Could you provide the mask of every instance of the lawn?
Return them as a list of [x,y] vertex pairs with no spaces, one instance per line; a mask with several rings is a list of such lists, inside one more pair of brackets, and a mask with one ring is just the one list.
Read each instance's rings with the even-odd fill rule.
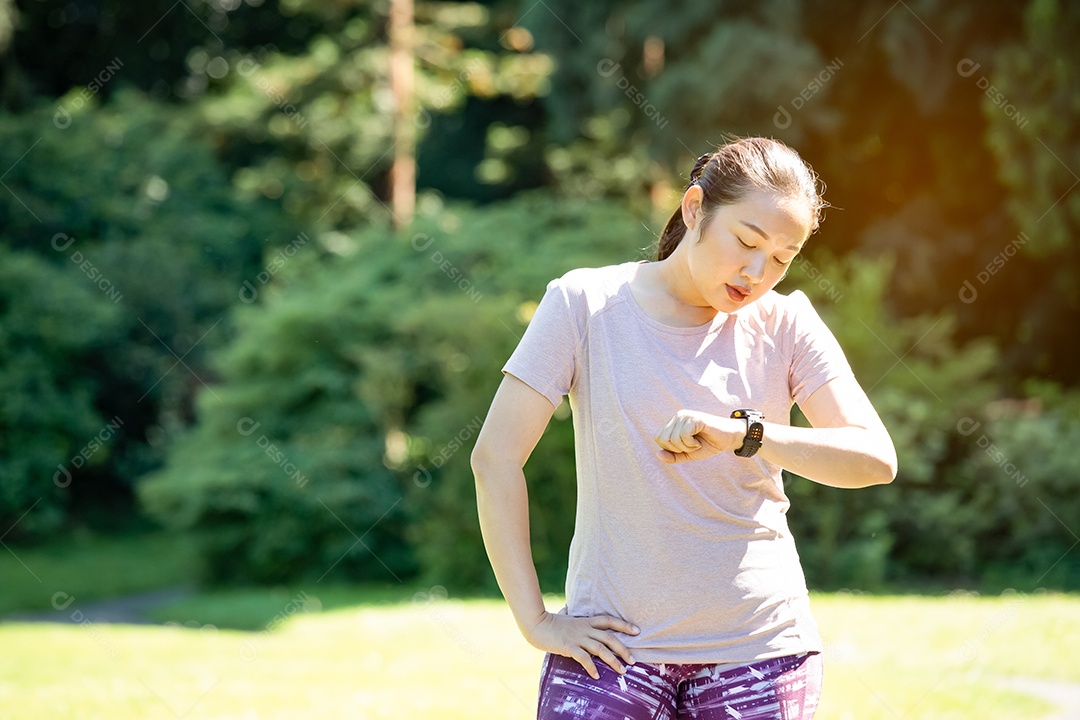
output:
[[198,572],[199,565],[194,547],[184,539],[165,533],[146,534],[135,536],[105,537],[87,534],[67,534],[54,542],[31,548],[2,546],[0,554],[0,616],[14,611],[51,610],[54,596],[61,605],[70,597],[83,601],[120,596],[177,585],[190,584]]
[[[541,653],[523,642],[503,601],[447,598],[440,591],[314,587],[305,589],[250,590],[199,596],[159,611],[165,626],[0,625],[0,718],[108,718],[115,720],[162,718],[435,718],[446,720],[533,718]],[[1003,689],[1002,677],[1024,676],[1080,683],[1080,653],[1074,644],[1080,597],[1048,593],[982,598],[963,593],[946,597],[815,594],[812,602],[826,641],[826,680],[819,720],[1007,718],[1017,720],[1042,718],[1054,708],[1037,698]],[[561,598],[548,596],[552,610],[560,606]]]

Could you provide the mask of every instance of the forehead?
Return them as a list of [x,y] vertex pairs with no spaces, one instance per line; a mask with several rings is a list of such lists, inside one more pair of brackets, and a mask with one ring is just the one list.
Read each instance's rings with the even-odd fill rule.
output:
[[810,225],[810,211],[805,202],[783,196],[777,193],[762,191],[753,191],[738,202],[718,208],[717,215],[722,216],[725,224],[737,226],[755,238],[761,238],[777,245],[797,251],[808,237]]

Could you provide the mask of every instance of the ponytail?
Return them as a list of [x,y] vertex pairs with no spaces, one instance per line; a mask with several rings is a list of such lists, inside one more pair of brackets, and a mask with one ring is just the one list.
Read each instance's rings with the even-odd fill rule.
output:
[[682,210],[680,205],[671,216],[660,237],[657,248],[656,255],[656,261],[662,261],[672,254],[683,238],[687,230],[687,228],[682,218]]
[[[682,218],[682,209],[680,204],[669,219],[658,241],[656,261],[661,261],[669,257],[680,243],[685,235],[687,228]],[[713,153],[706,153],[699,157],[690,175],[690,179],[686,191],[699,180],[705,167],[713,157]]]

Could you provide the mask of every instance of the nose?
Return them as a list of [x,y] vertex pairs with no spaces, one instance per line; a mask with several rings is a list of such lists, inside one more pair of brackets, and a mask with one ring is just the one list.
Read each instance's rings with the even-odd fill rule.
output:
[[757,284],[763,280],[765,272],[765,265],[766,259],[762,253],[753,253],[750,260],[743,266],[742,275],[753,284]]

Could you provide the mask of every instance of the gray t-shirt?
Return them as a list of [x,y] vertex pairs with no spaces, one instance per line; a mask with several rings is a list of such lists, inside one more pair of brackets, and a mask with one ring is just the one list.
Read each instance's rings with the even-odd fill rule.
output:
[[771,422],[788,424],[792,402],[801,403],[829,379],[852,374],[842,349],[801,290],[786,296],[773,291],[732,314],[719,313],[710,323],[694,327],[671,327],[649,317],[631,295],[628,283],[643,260],[604,267],[575,269],[550,282],[522,338],[503,368],[557,404],[568,394],[573,416],[578,491],[575,530],[570,549],[564,612],[572,616],[611,614],[639,625],[638,636],[618,635],[638,660],[653,663],[738,663],[821,650],[821,640],[810,610],[804,576],[785,514],[790,503],[782,487],[781,468],[758,457],[741,458],[728,451],[707,459],[670,465],[659,460],[654,436],[680,408],[728,417],[737,408],[756,408]]

